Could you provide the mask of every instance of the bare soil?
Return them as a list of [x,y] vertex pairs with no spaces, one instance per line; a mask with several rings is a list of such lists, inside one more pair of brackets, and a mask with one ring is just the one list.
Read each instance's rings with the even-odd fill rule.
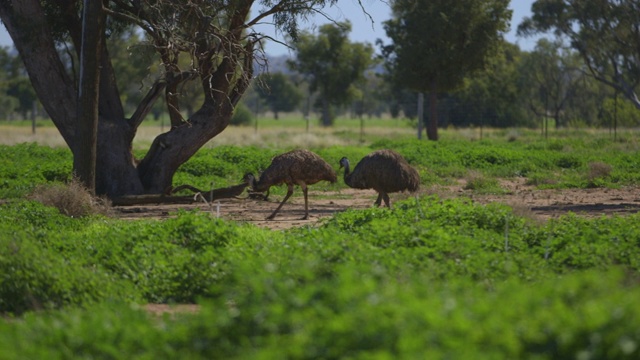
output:
[[[348,189],[335,192],[309,191],[309,220],[300,220],[304,215],[304,199],[297,188],[295,193],[285,204],[273,220],[265,220],[278,205],[282,198],[272,195],[267,201],[248,197],[224,199],[208,204],[204,203],[184,204],[159,204],[115,207],[116,216],[123,219],[162,219],[174,216],[180,210],[190,210],[197,209],[208,212],[225,219],[254,225],[275,230],[282,230],[299,226],[314,226],[336,213],[350,209],[364,209],[372,206],[377,196],[376,191]],[[542,221],[572,212],[580,216],[593,217],[616,215],[622,216],[640,211],[640,187],[627,187],[619,189],[583,189],[539,190],[525,184],[525,179],[502,181],[502,186],[508,193],[499,195],[479,195],[464,189],[464,184],[445,187],[434,187],[420,190],[426,194],[438,194],[441,198],[465,197],[481,204],[496,202],[507,204],[521,215]],[[391,194],[392,205],[396,201],[407,198],[408,194]]]

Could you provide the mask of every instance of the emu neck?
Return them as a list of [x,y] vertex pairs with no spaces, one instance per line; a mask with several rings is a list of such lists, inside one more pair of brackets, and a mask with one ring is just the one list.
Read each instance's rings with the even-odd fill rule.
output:
[[344,167],[344,176],[345,180],[349,175],[350,173],[350,165],[348,161],[346,161]]
[[262,184],[260,180],[258,180],[254,177],[251,181],[251,189],[252,187],[253,191],[262,192],[266,190],[264,184]]

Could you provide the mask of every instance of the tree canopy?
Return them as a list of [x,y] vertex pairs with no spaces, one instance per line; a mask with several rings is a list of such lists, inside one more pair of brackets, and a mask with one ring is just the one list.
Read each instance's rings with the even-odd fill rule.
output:
[[637,89],[640,82],[640,3],[636,0],[537,0],[532,5],[532,17],[526,19],[518,28],[518,34],[525,35],[552,32],[557,36],[568,39],[572,47],[580,53],[592,76],[620,92],[640,110],[640,100],[637,94]]
[[322,123],[326,126],[331,125],[334,116],[331,111],[331,106],[340,106],[349,103],[358,94],[354,84],[365,79],[365,71],[373,62],[373,48],[370,44],[349,42],[348,36],[352,25],[348,22],[343,23],[327,24],[320,27],[317,35],[307,32],[301,33],[299,39],[293,43],[297,56],[295,60],[290,62],[290,67],[308,78],[310,91],[319,93],[320,106],[322,110]]
[[257,77],[258,89],[258,94],[266,103],[270,110],[274,113],[274,117],[278,120],[278,114],[281,112],[293,111],[302,99],[302,93],[297,89],[289,78],[281,72],[276,73],[264,73]]
[[392,4],[392,18],[384,23],[385,31],[393,43],[383,46],[382,50],[392,74],[392,80],[414,91],[431,93],[431,116],[427,132],[430,140],[437,140],[437,119],[435,109],[435,97],[438,92],[454,90],[462,85],[465,77],[485,67],[487,60],[501,43],[503,34],[508,28],[511,12],[508,8],[509,0],[464,0],[458,1],[436,0],[428,1],[406,0],[394,0]]

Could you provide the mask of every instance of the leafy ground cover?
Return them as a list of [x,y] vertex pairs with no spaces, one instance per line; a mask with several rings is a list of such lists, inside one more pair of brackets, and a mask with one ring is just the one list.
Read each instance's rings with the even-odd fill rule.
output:
[[[71,218],[37,202],[23,199],[35,185],[62,182],[65,178],[43,176],[44,171],[63,174],[72,162],[68,153],[32,145],[0,147],[3,166],[17,174],[1,187],[4,200],[0,208],[0,339],[0,358],[393,358],[637,358],[640,352],[640,275],[640,215],[587,218],[571,214],[542,222],[534,221],[502,203],[480,204],[465,197],[446,198],[426,193],[394,202],[394,209],[360,208],[338,212],[316,225],[275,231],[240,222],[221,219],[201,211],[181,211],[163,219],[124,220],[101,216]],[[401,152],[420,171],[424,188],[449,185],[460,180],[483,179],[467,190],[478,196],[503,192],[502,179],[523,179],[531,186],[556,189],[613,188],[638,185],[638,151],[634,141],[568,139],[543,142],[536,140],[467,142],[453,139],[435,143],[383,139],[364,147],[349,146],[312,149],[334,165],[343,156],[357,159],[375,148],[392,147]],[[259,171],[279,149],[225,146],[205,149],[181,168],[175,184],[187,182],[204,187],[235,183],[245,171]],[[197,312],[151,315],[144,310],[147,303],[200,304]],[[345,189],[340,181],[333,185],[317,185],[314,194],[339,193]],[[30,154],[57,158],[48,168],[16,165],[38,163]],[[273,189],[274,196],[281,196],[284,189]]]

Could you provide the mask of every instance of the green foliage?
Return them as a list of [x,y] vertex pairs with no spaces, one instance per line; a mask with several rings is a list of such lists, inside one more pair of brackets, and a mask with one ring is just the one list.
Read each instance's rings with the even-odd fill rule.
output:
[[19,314],[27,310],[56,308],[76,304],[86,304],[111,298],[135,300],[139,299],[137,293],[126,283],[113,278],[109,273],[98,267],[92,266],[84,262],[84,257],[75,257],[71,251],[78,245],[72,241],[70,244],[65,236],[80,230],[87,224],[86,220],[73,219],[59,213],[57,209],[44,206],[36,202],[17,201],[0,207],[0,292],[0,312]]
[[37,185],[47,182],[63,182],[71,179],[72,160],[70,151],[66,149],[53,149],[37,145],[33,143],[18,144],[20,145],[10,146],[0,145],[0,198],[14,198],[23,197]]
[[332,124],[334,119],[333,106],[340,106],[345,105],[354,100],[354,96],[357,92],[354,87],[357,83],[365,81],[364,73],[373,62],[373,49],[370,44],[360,43],[349,43],[348,34],[351,30],[351,23],[347,22],[341,23],[331,23],[320,26],[318,36],[307,32],[301,33],[299,39],[294,44],[296,52],[296,60],[289,63],[291,69],[310,78],[310,91],[319,93],[318,108],[322,109],[322,125],[327,126]]
[[235,107],[230,123],[231,125],[240,126],[245,125],[249,125],[255,121],[252,113],[250,109],[244,104],[240,103]]
[[532,8],[532,17],[524,19],[518,28],[518,33],[528,35],[555,32],[559,37],[566,38],[571,47],[577,51],[594,77],[606,85],[617,91],[637,106],[638,100],[635,89],[628,88],[628,84],[636,84],[640,66],[635,60],[640,53],[640,49],[632,44],[637,37],[636,31],[627,30],[640,22],[640,15],[636,10],[638,5],[633,1],[614,1],[582,0],[579,5],[567,0],[558,0],[550,3],[543,2],[535,4]]
[[276,152],[252,147],[221,146],[213,148],[205,148],[198,152],[179,168],[174,179],[174,185],[186,184],[190,184],[201,189],[210,189],[212,180],[214,188],[218,188],[223,187],[241,182],[244,175],[249,172],[256,174],[265,169],[269,164]]
[[598,125],[608,128],[619,127],[637,127],[640,123],[640,115],[637,108],[635,107],[633,103],[624,99],[610,99],[610,98],[603,101],[602,116]]
[[[482,358],[571,357],[578,353],[595,357],[636,358],[640,349],[640,310],[635,302],[640,293],[637,280],[640,269],[640,223],[637,215],[590,220],[571,215],[539,225],[517,216],[505,204],[477,205],[468,200],[423,197],[396,202],[394,209],[376,208],[341,212],[318,228],[299,228],[280,233],[227,222],[200,212],[180,212],[168,220],[127,222],[98,218],[71,219],[34,202],[13,202],[0,209],[0,305],[3,313],[26,314],[18,321],[0,322],[0,346],[6,359],[30,357],[58,358],[68,353],[80,358],[104,357],[203,358],[290,357],[294,358],[377,357],[402,358],[428,357]],[[128,302],[201,303],[200,313],[151,318],[136,307],[123,304]],[[36,308],[61,308],[58,312],[40,314],[28,312]]]
[[[526,177],[528,183],[544,188],[562,188],[615,187],[640,184],[640,164],[634,139],[613,140],[595,135],[589,138],[572,136],[545,141],[530,137],[523,137],[517,141],[486,140],[471,142],[453,138],[434,142],[382,139],[367,146],[339,147],[335,146],[312,149],[338,170],[338,160],[346,155],[352,162],[356,162],[375,149],[392,148],[401,153],[420,173],[423,185],[448,183],[453,179],[485,178],[489,183],[479,187],[494,193],[499,190],[492,178]],[[0,146],[0,198],[19,198],[31,193],[35,187],[42,184],[67,182],[70,177],[72,165],[71,153],[63,149],[53,149],[33,144],[22,144],[14,146]],[[268,149],[227,145],[202,149],[179,168],[174,177],[173,185],[190,184],[201,189],[220,188],[241,182],[244,174],[248,172],[258,174],[269,165],[272,157],[289,149]],[[608,164],[606,176],[595,174],[592,164]],[[340,181],[332,186],[337,189],[346,186]]]
[[409,0],[393,1],[392,12],[394,17],[384,23],[385,32],[393,43],[383,48],[383,53],[388,62],[388,67],[392,74],[393,81],[418,92],[446,92],[462,86],[464,77],[484,68],[490,57],[494,56],[501,40],[501,32],[507,29],[511,11],[508,8],[509,1],[495,0],[488,1],[468,0],[452,3],[444,0],[424,2]]
[[284,74],[279,72],[271,74],[266,73],[259,75],[256,80],[259,86],[258,91],[260,98],[264,100],[277,120],[279,112],[287,112],[295,110],[295,109],[302,100],[303,96],[300,90],[294,86],[293,82]]

